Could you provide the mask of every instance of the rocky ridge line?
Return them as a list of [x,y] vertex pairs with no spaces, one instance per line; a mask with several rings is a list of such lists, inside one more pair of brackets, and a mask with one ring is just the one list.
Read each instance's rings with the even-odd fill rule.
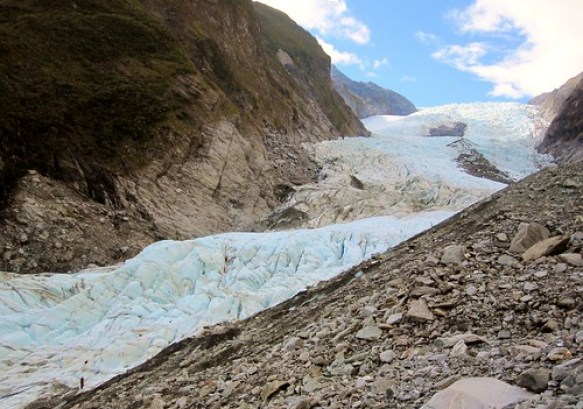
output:
[[416,112],[417,110],[413,103],[400,94],[391,90],[382,87],[372,82],[365,83],[351,80],[333,65],[331,71],[331,76],[334,87],[344,100],[356,114],[360,118],[366,118],[375,115],[407,115]]
[[531,99],[528,103],[534,105],[540,106],[543,116],[547,122],[551,123],[559,113],[563,104],[582,80],[583,80],[583,72],[570,79],[560,87],[552,91],[541,94]]

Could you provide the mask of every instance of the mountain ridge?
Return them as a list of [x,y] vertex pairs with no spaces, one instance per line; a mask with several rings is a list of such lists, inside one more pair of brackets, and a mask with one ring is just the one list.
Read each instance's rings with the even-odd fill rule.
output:
[[583,81],[583,72],[565,82],[562,86],[552,91],[547,92],[534,97],[527,103],[534,105],[540,106],[544,117],[550,124],[559,113],[562,106],[575,89],[580,82]]
[[[333,87],[329,74],[331,64],[330,57],[322,51],[321,47],[315,38],[291,19],[285,13],[259,2],[254,2],[253,7],[261,23],[263,34],[271,54],[277,56],[278,60],[286,70],[298,83],[306,94],[310,95],[320,105],[327,116],[338,123],[346,123],[346,127],[339,130],[344,134],[349,134],[359,127],[352,118],[343,118],[346,108],[342,100],[336,92],[330,92]],[[365,129],[361,127],[359,135],[364,135],[368,133]]]
[[579,79],[577,84],[562,104],[560,110],[554,118],[547,130],[543,140],[538,147],[539,152],[550,154],[554,157],[557,163],[569,163],[583,161],[583,74],[578,77]]
[[330,73],[335,89],[356,114],[360,119],[376,115],[407,115],[417,111],[412,102],[400,94],[389,89],[383,88],[372,82],[359,82],[351,80],[333,65]]

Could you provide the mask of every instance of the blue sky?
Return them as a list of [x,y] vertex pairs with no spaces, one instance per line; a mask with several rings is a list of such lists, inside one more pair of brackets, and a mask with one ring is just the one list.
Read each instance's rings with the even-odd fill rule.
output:
[[371,81],[401,93],[420,107],[457,102],[496,101],[526,101],[535,95],[554,89],[583,70],[583,46],[580,42],[583,37],[583,0],[316,0],[259,0],[285,12],[316,37],[341,71],[357,81]]

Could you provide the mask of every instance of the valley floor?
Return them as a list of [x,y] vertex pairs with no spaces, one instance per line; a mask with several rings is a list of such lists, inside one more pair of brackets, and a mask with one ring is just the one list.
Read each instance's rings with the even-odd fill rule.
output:
[[[566,167],[546,169],[517,183],[384,254],[295,296],[290,300],[245,321],[211,327],[206,334],[180,342],[143,365],[90,392],[75,397],[60,407],[71,408],[342,408],[421,407],[434,393],[460,379],[473,376],[490,377],[534,388],[537,379],[523,374],[533,370],[543,378],[542,393],[534,396],[534,401],[515,407],[560,408],[580,408],[583,391],[580,374],[583,369],[583,269],[580,254],[583,243],[583,163]],[[525,261],[508,251],[509,239],[515,235],[521,223],[545,224],[552,234],[571,239],[562,254]],[[463,246],[457,261],[444,256],[453,246]],[[53,407],[61,400],[56,400],[33,408]]]
[[[151,245],[134,258],[118,266],[89,269],[73,275],[47,274],[20,276],[0,272],[0,406],[21,407],[38,398],[29,408],[51,407],[65,395],[69,401],[82,389],[89,390],[126,371],[136,374],[163,362],[169,355],[194,343],[203,353],[184,360],[172,379],[181,388],[165,401],[155,385],[110,406],[125,407],[133,398],[135,407],[226,407],[240,400],[254,407],[274,397],[273,407],[295,407],[295,397],[305,407],[333,405],[330,393],[370,396],[377,392],[404,406],[421,403],[441,377],[452,380],[464,366],[479,368],[494,360],[506,360],[503,343],[514,338],[513,326],[527,323],[533,328],[549,328],[548,321],[559,322],[554,309],[541,306],[534,294],[545,294],[544,280],[556,279],[554,262],[562,274],[571,274],[580,285],[580,272],[572,260],[544,259],[546,275],[506,251],[521,222],[542,220],[554,234],[575,234],[568,250],[581,257],[581,219],[571,215],[582,212],[574,197],[581,196],[581,168],[550,169],[459,216],[411,242],[424,245],[399,245],[396,260],[394,254],[376,255],[505,187],[504,183],[525,176],[549,161],[533,151],[540,132],[538,108],[517,104],[471,104],[434,108],[403,118],[372,118],[366,123],[376,134],[371,138],[352,138],[306,146],[322,167],[321,181],[299,187],[274,214],[262,222],[263,228],[304,228],[299,230],[259,233],[231,233],[178,242],[164,241]],[[431,341],[472,330],[483,338],[469,342],[492,350],[450,351],[431,348]],[[565,307],[555,300],[566,315],[553,329],[579,330],[578,303]],[[464,137],[427,137],[431,130],[463,121],[467,124]],[[530,306],[550,315],[514,319]],[[238,358],[240,347],[255,354],[256,367]],[[271,357],[265,366],[285,358],[277,376],[274,367],[258,367],[261,356]],[[254,315],[302,292],[300,296],[271,312]],[[166,376],[154,371],[139,381],[154,383]],[[553,197],[546,195],[556,187],[547,184],[551,177],[564,188]],[[507,363],[494,377],[512,380]],[[373,256],[371,260],[334,280],[333,277]],[[211,325],[252,316],[257,317],[242,323]],[[553,343],[546,338],[535,342],[541,351]],[[226,357],[198,366],[215,353]],[[498,325],[493,314],[497,311],[507,311]],[[369,407],[367,402],[349,399],[350,405]],[[285,330],[276,323],[264,321],[278,315]],[[241,343],[236,352],[229,346],[234,339]],[[498,326],[494,342],[488,331]],[[154,356],[138,370],[130,369]],[[296,315],[301,306],[312,311]],[[334,291],[345,291],[341,301]],[[318,321],[306,321],[312,312]],[[518,362],[510,372],[520,372]],[[459,247],[444,249],[455,241]],[[198,396],[188,386],[196,385]]]

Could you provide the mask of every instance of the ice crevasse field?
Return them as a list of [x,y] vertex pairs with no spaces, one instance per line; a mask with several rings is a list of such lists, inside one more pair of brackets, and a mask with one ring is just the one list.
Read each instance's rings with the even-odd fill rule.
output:
[[346,189],[346,175],[357,175],[360,181],[381,191],[405,189],[422,190],[430,186],[447,186],[454,200],[427,199],[423,209],[400,206],[397,213],[390,202],[375,216],[322,227],[263,233],[229,233],[184,241],[164,241],[152,244],[135,257],[120,265],[85,270],[75,274],[57,274],[19,275],[0,272],[0,408],[19,408],[40,397],[61,393],[68,388],[77,388],[82,377],[87,390],[147,360],[172,343],[196,334],[205,325],[245,318],[288,299],[310,285],[328,279],[434,225],[506,185],[468,175],[455,163],[461,149],[454,143],[460,137],[427,137],[430,127],[462,121],[468,124],[464,141],[513,179],[524,177],[549,161],[536,153],[535,148],[544,127],[538,108],[519,104],[468,104],[430,108],[405,117],[372,117],[364,121],[374,136],[326,142],[309,147],[323,168],[324,180],[308,188],[311,192],[328,189],[337,182],[337,190]]
[[[364,123],[373,133],[373,137],[349,138],[305,146],[322,168],[320,181],[299,187],[279,213],[285,215],[284,209],[294,209],[289,214],[302,214],[302,222],[291,225],[303,227],[316,227],[369,217],[392,215],[398,217],[425,211],[458,211],[504,187],[500,181],[517,180],[533,172],[549,161],[535,152],[535,148],[545,127],[538,107],[509,103],[451,105],[422,110],[406,117],[380,116],[365,119]],[[498,182],[473,176],[464,172],[457,160],[460,156],[479,167],[480,161],[487,161],[499,174]],[[467,124],[464,137],[427,137],[432,129],[439,127],[450,127],[459,122]]]

